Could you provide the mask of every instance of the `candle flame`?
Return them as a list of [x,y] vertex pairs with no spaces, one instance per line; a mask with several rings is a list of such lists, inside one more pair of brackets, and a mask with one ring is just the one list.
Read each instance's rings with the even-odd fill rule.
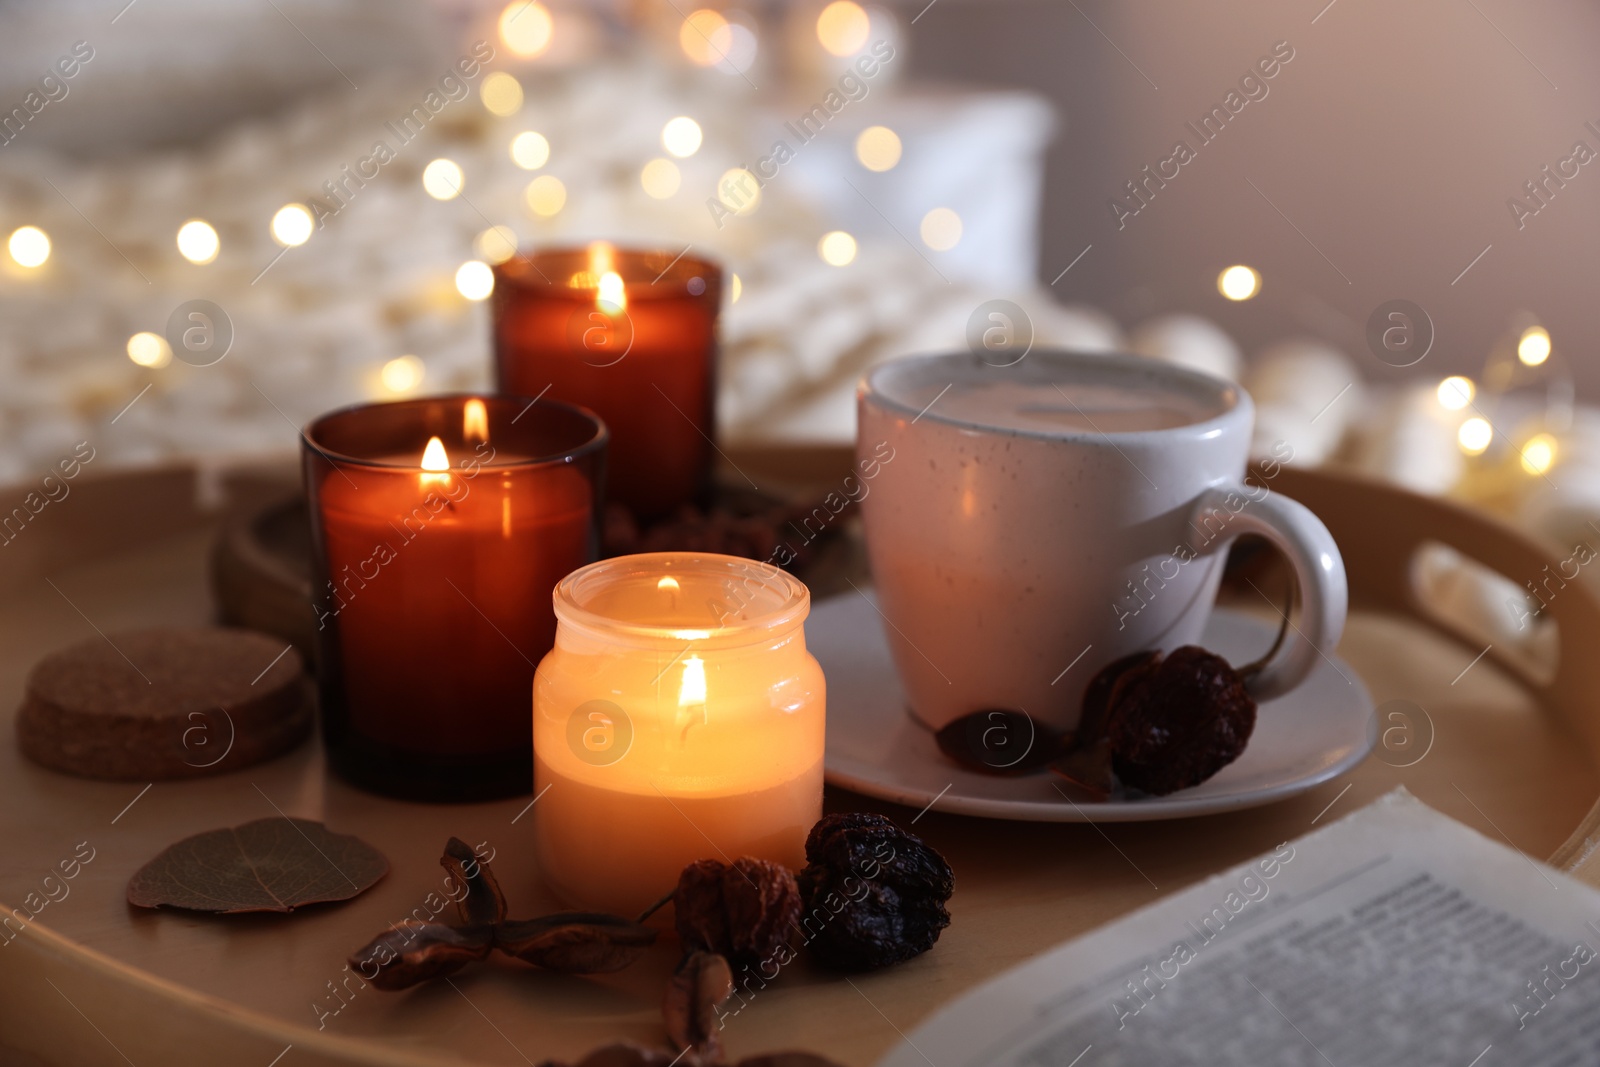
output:
[[596,304],[599,309],[609,314],[615,314],[625,310],[627,304],[624,281],[616,271],[608,271],[600,275],[596,299]]
[[658,590],[670,590],[675,592],[679,590],[680,586],[677,580],[670,576],[664,576],[658,582]]
[[450,466],[448,456],[440,438],[436,436],[430,438],[422,457],[420,466],[423,472],[420,476],[421,484],[426,485],[438,483],[448,483]]
[[463,437],[469,441],[487,441],[489,433],[487,409],[485,404],[481,399],[473,398],[467,401],[464,408],[463,423]]
[[685,659],[678,702],[681,709],[705,705],[707,698],[705,667],[704,661],[700,657],[691,655]]
[[615,268],[616,252],[614,246],[606,242],[594,242],[588,247],[589,265],[586,281],[597,288],[596,307],[608,314],[615,314],[627,308],[624,281]]

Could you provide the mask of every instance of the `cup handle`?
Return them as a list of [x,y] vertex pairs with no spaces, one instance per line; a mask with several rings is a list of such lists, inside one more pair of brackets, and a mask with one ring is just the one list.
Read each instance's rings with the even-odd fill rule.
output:
[[[1247,688],[1257,700],[1267,700],[1286,694],[1300,684],[1315,666],[1321,656],[1333,650],[1342,634],[1348,607],[1347,577],[1341,555],[1327,527],[1305,506],[1267,489],[1265,497],[1259,495],[1266,487],[1223,484],[1209,488],[1197,500],[1192,513],[1190,546],[1199,557],[1215,553],[1243,534],[1259,534],[1282,551],[1292,565],[1298,586],[1301,609],[1279,650],[1251,680]],[[1222,519],[1219,533],[1205,541],[1200,539]]]

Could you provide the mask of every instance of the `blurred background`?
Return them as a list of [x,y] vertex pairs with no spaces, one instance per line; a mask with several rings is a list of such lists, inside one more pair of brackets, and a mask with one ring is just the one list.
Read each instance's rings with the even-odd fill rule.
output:
[[1302,0],[1130,5],[1097,0],[911,0],[907,3],[497,0],[0,0],[0,484],[28,481],[82,441],[96,442],[99,469],[182,461],[216,465],[292,453],[297,426],[342,402],[488,385],[488,266],[521,247],[601,238],[713,255],[735,275],[724,314],[719,433],[727,442],[848,441],[855,430],[851,386],[866,365],[911,352],[964,347],[996,328],[1012,343],[1131,350],[1243,380],[1260,404],[1259,452],[1284,442],[1298,464],[1340,466],[1495,510],[1564,550],[1600,529],[1600,419],[1581,402],[1600,388],[1590,311],[1600,229],[1600,71],[1588,60],[1600,9],[1576,2]]

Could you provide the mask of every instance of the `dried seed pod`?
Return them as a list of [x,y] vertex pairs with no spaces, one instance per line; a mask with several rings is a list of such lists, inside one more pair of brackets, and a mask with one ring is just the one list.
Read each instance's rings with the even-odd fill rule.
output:
[[773,961],[780,967],[792,957],[788,945],[797,926],[801,905],[799,890],[793,873],[779,864],[743,856],[730,865],[714,860],[700,860],[684,868],[674,895],[676,929],[687,950],[705,950],[725,956],[735,969],[755,968]]
[[473,849],[458,838],[450,837],[440,862],[450,875],[466,889],[465,895],[456,903],[462,919],[468,925],[499,923],[506,918],[507,907],[503,893],[487,861],[479,859]]
[[1256,720],[1256,706],[1241,677],[1225,659],[1196,646],[1183,646],[1158,661],[1137,668],[1119,679],[1113,694],[1107,733],[1116,774],[1123,784],[1158,796],[1202,783],[1238,757],[1249,741]]
[[575,912],[557,914],[532,920],[507,920],[495,927],[494,944],[499,950],[531,964],[550,970],[577,974],[608,973],[623,969],[634,961],[657,938],[656,930],[624,918],[608,914]]
[[1098,799],[1107,799],[1116,786],[1111,747],[1108,732],[1111,710],[1117,696],[1131,680],[1161,660],[1159,652],[1141,652],[1114,661],[1095,675],[1086,687],[1078,727],[1065,751],[1050,769],[1064,778],[1097,795]]
[[689,1050],[689,1055],[717,1064],[723,1060],[718,1009],[733,995],[734,985],[728,961],[718,954],[695,952],[685,958],[669,983],[663,1005],[663,1017],[668,1036],[676,1048]]
[[494,937],[492,927],[456,928],[437,923],[422,923],[407,919],[380,935],[348,958],[350,967],[377,988],[392,991],[406,988],[432,978],[451,974],[470,963],[484,959],[489,953]]
[[936,741],[942,753],[963,767],[981,773],[1000,775],[1019,775],[1029,773],[1049,764],[1062,753],[1065,741],[1060,734],[1035,720],[1025,712],[991,709],[969,714],[947,725],[936,733]]
[[844,970],[870,970],[909,959],[930,949],[951,919],[944,905],[953,892],[953,871],[938,852],[878,814],[854,813],[824,816],[809,833],[806,848],[808,864],[798,878],[803,901],[802,932],[811,951],[822,963]]

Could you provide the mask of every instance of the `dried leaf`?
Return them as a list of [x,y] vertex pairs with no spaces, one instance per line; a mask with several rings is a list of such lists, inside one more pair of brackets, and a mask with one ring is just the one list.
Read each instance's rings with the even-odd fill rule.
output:
[[536,966],[566,973],[584,974],[613,972],[627,967],[657,938],[656,930],[624,918],[605,913],[561,913],[532,920],[511,920],[500,923],[496,929],[495,944],[500,950]]
[[373,886],[390,868],[383,854],[354,836],[330,833],[320,821],[270,817],[236,827],[200,833],[171,845],[133,875],[127,887],[127,901],[136,906],[151,908],[167,906],[214,913],[287,912],[304,905],[350,899]]
[[1014,776],[1032,772],[1051,763],[1063,750],[1063,739],[1060,734],[1021,711],[991,709],[971,713],[948,724],[936,733],[937,744],[945,755],[966,769],[991,775]]
[[686,957],[669,983],[663,1006],[664,1021],[669,1038],[678,1049],[690,1049],[690,1054],[712,1063],[721,1063],[724,1055],[721,1045],[718,1009],[732,996],[734,987],[730,967],[723,957],[710,953],[696,952]]
[[764,1054],[739,1061],[737,1067],[841,1067],[836,1062],[812,1053],[792,1050]]
[[377,988],[391,991],[407,988],[426,980],[454,973],[469,963],[484,959],[489,954],[494,938],[493,928],[484,926],[457,928],[438,923],[423,923],[405,920],[386,931],[348,958],[350,967]]
[[450,837],[440,862],[453,879],[466,887],[466,895],[456,903],[462,919],[467,925],[494,924],[503,921],[507,914],[507,907],[503,893],[487,861],[479,859],[471,847],[457,837]]

